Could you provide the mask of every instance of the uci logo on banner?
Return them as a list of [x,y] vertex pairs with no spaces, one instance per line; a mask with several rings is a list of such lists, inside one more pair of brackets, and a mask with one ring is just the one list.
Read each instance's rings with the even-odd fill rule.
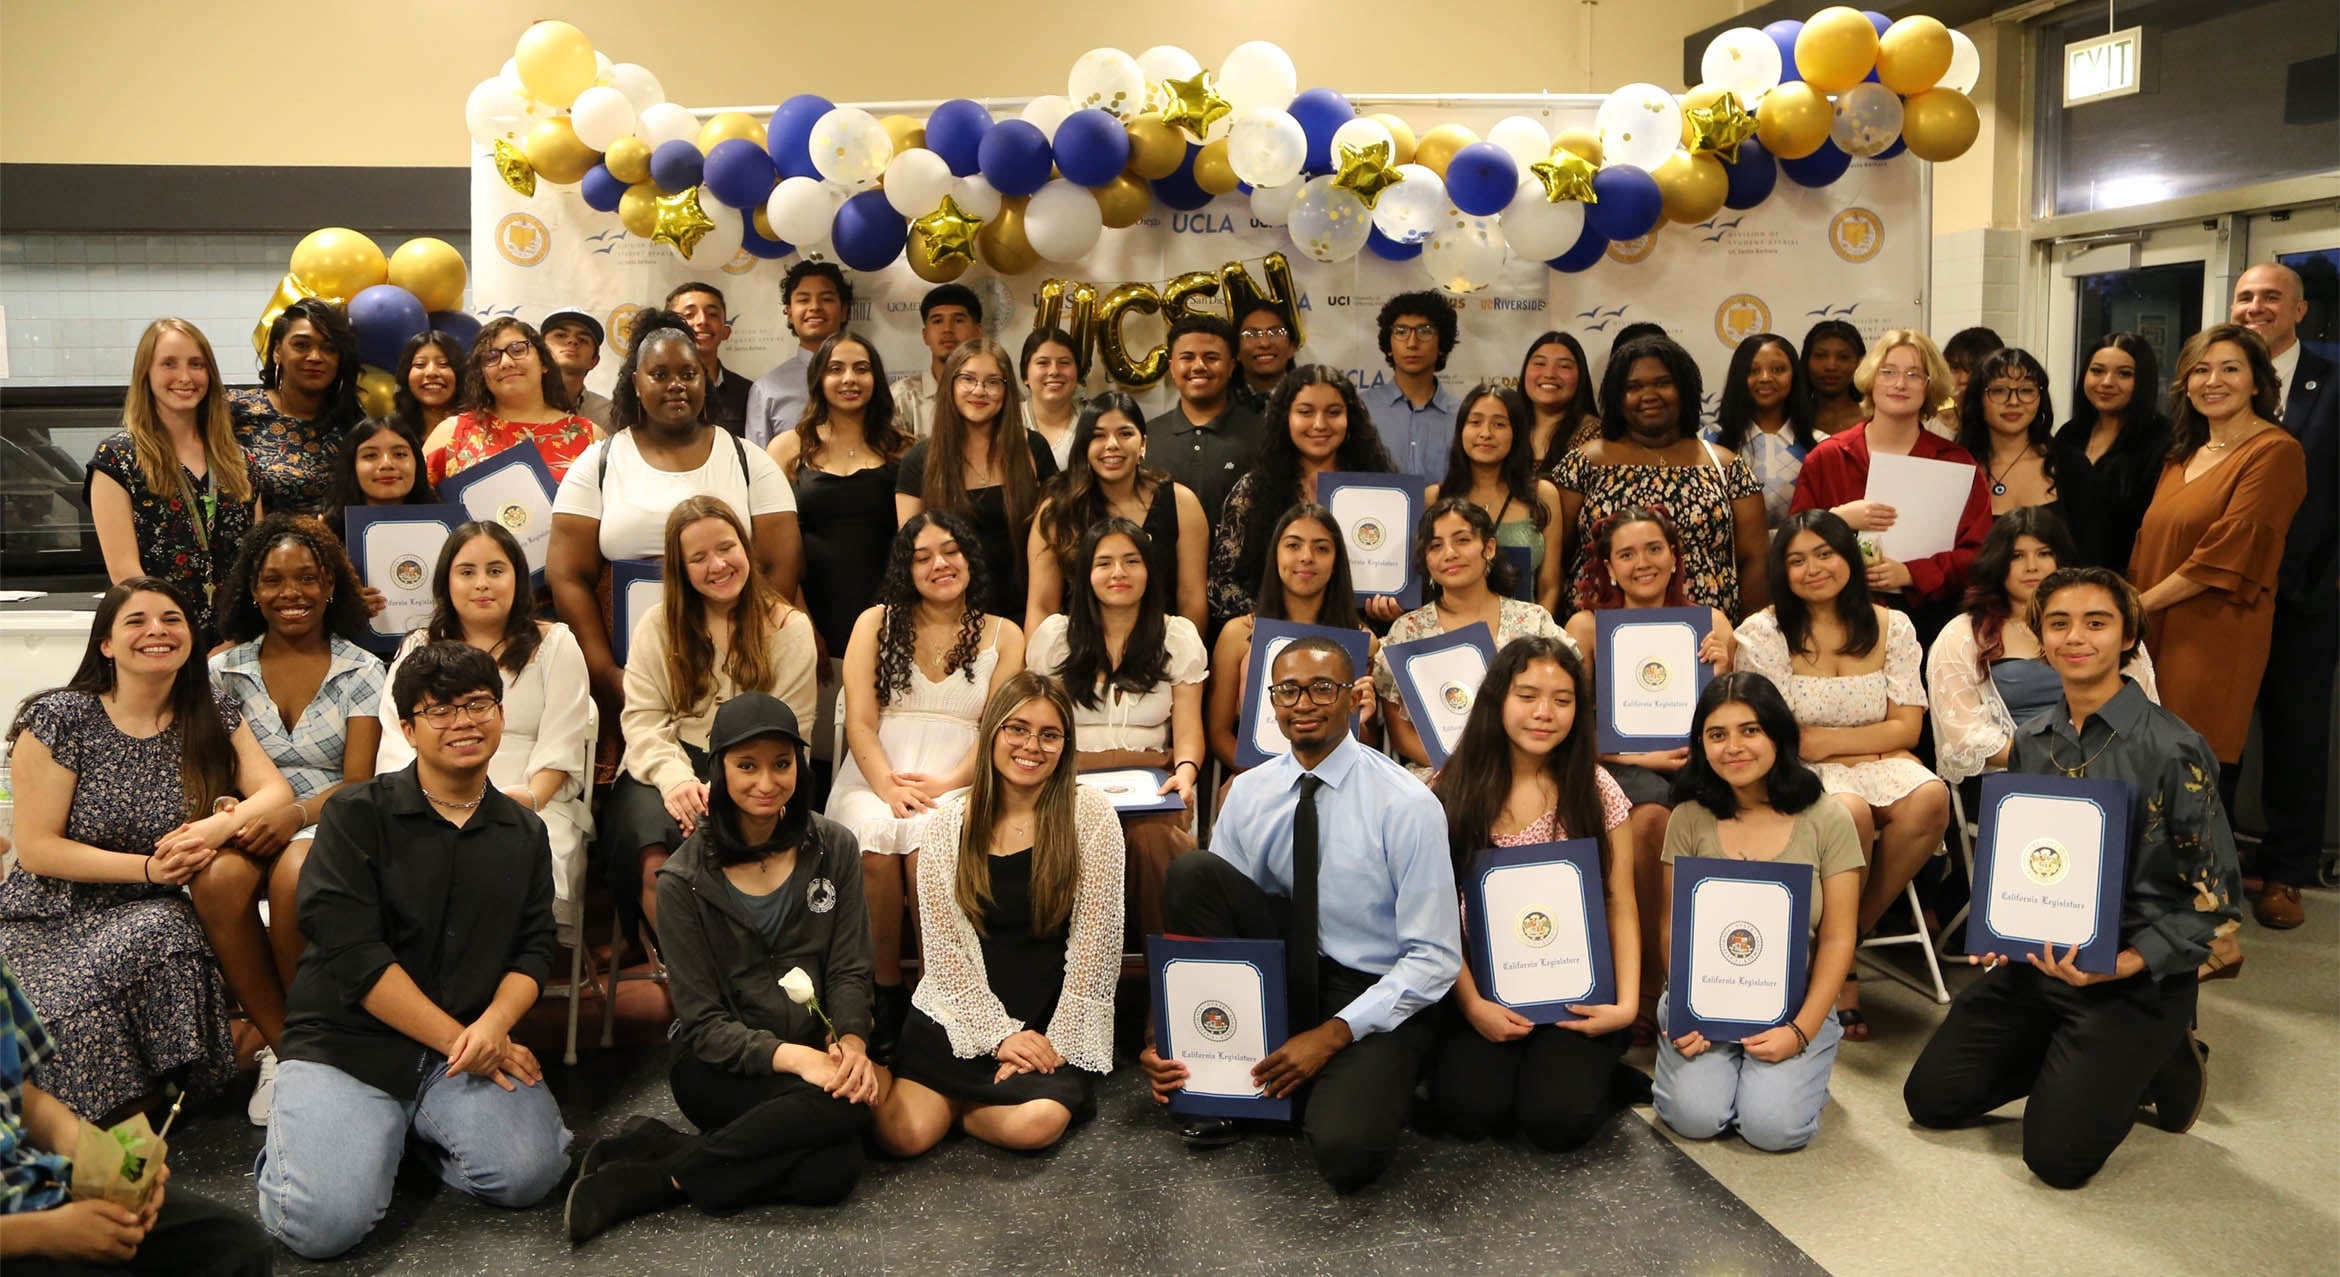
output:
[[1875,211],[1855,205],[1840,212],[1829,222],[1828,235],[1831,248],[1842,260],[1856,264],[1870,261],[1881,251],[1883,236],[1882,219]]
[[550,235],[545,223],[534,215],[524,212],[506,214],[497,224],[494,236],[495,248],[505,260],[515,266],[532,267],[541,263],[549,253]]

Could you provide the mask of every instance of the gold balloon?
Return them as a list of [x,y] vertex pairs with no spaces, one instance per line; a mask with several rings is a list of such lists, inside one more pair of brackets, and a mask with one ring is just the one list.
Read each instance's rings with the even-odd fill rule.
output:
[[928,256],[939,266],[955,263],[960,270],[975,262],[978,233],[984,220],[966,213],[947,193],[935,211],[912,221],[911,226],[916,238],[926,240]]
[[1587,161],[1597,170],[1604,162],[1604,150],[1596,130],[1586,128],[1563,129],[1554,136],[1555,149],[1563,149]]
[[722,112],[708,119],[701,127],[696,143],[703,153],[709,153],[720,142],[737,138],[750,140],[760,147],[768,146],[766,127],[744,112]]
[[407,241],[389,256],[387,270],[387,281],[414,294],[427,312],[449,311],[459,308],[467,278],[467,268],[460,253],[445,241],[430,237],[419,237]]
[[768,219],[767,211],[760,207],[753,210],[751,216],[752,223],[757,233],[766,239],[778,241],[780,237],[774,232]]
[[1265,306],[1276,310],[1284,320],[1295,348],[1305,344],[1303,313],[1297,303],[1300,294],[1294,283],[1288,260],[1281,252],[1269,252],[1261,261],[1269,284],[1264,290],[1250,276],[1241,261],[1231,261],[1221,266],[1218,273],[1227,298],[1228,317],[1235,323],[1252,310]]
[[1199,71],[1188,79],[1166,79],[1160,83],[1165,105],[1160,117],[1165,124],[1184,130],[1200,143],[1209,127],[1231,112],[1232,104],[1219,94],[1209,71]]
[[1104,225],[1111,228],[1124,228],[1134,225],[1145,217],[1152,207],[1152,192],[1143,180],[1131,173],[1123,172],[1105,185],[1095,188],[1093,192],[1102,212]]
[[934,239],[914,222],[909,230],[904,251],[905,260],[914,274],[928,283],[939,284],[952,282],[964,274],[971,264],[971,257],[960,255],[942,256]]
[[1904,97],[1918,95],[1934,87],[1947,71],[1955,51],[1948,29],[1936,18],[1918,15],[1896,20],[1880,38],[1875,66],[1881,83]]
[[1758,126],[1755,116],[1744,109],[1735,94],[1720,90],[1710,99],[1694,107],[1685,106],[1685,148],[1697,153],[1714,155],[1726,162],[1736,163],[1739,144],[1756,134]]
[[252,334],[254,350],[263,360],[267,359],[269,334],[276,320],[292,303],[316,295],[302,285],[296,275],[288,273],[280,281]]
[[505,138],[498,138],[493,146],[493,159],[498,174],[511,189],[524,197],[531,197],[535,194],[536,176],[534,168],[523,151]]
[[1090,370],[1095,342],[1098,293],[1094,283],[1052,279],[1043,282],[1038,293],[1033,334],[1060,330],[1072,339],[1078,376],[1085,379]]
[[688,261],[699,243],[715,224],[706,214],[699,201],[699,187],[693,187],[675,194],[656,197],[653,229],[649,237],[655,241],[670,244]]
[[366,365],[361,368],[356,389],[362,411],[369,417],[395,416],[397,383],[392,373],[376,366]]
[[1911,97],[1905,101],[1902,137],[1911,154],[1922,160],[1938,163],[1955,159],[1964,154],[1977,140],[1980,126],[1978,111],[1968,96],[1953,89],[1935,88]]
[[1154,314],[1162,310],[1162,295],[1149,283],[1122,283],[1105,294],[1097,307],[1097,343],[1108,377],[1125,387],[1148,387],[1160,381],[1166,369],[1168,354],[1165,345],[1157,344],[1135,358],[1128,347],[1124,324],[1131,313]]
[[1175,173],[1184,159],[1186,145],[1180,135],[1157,115],[1141,114],[1128,121],[1126,127],[1131,147],[1128,171],[1146,180],[1157,180]]
[[598,71],[592,42],[576,27],[563,21],[538,21],[520,36],[513,59],[523,89],[550,106],[564,108],[572,105],[577,95],[594,84]]
[[1393,148],[1374,141],[1361,148],[1341,143],[1337,149],[1334,185],[1352,191],[1368,209],[1376,207],[1379,196],[1390,187],[1406,180],[1396,169],[1390,153]]
[[1551,204],[1566,201],[1593,203],[1598,201],[1592,186],[1592,179],[1598,170],[1597,164],[1557,143],[1547,159],[1530,165],[1530,173],[1541,183],[1546,201]]
[[622,194],[618,211],[619,220],[627,232],[642,238],[649,238],[655,229],[658,212],[657,205],[660,193],[656,185],[646,180],[632,185]]
[[290,258],[291,273],[310,294],[338,305],[344,305],[361,290],[387,281],[387,260],[371,238],[348,228],[332,227],[314,231],[300,241]]
[[1238,188],[1240,181],[1231,164],[1227,141],[1223,138],[1204,144],[1197,154],[1193,172],[1196,183],[1203,191],[1214,196],[1230,194]]
[[1846,91],[1862,81],[1877,62],[1880,40],[1873,24],[1860,9],[1840,5],[1826,8],[1808,20],[1794,43],[1794,64],[1804,83],[1822,94]]
[[579,140],[569,119],[564,116],[541,120],[532,126],[527,136],[525,150],[529,162],[541,178],[557,185],[568,185],[578,182],[599,160],[599,155]]
[[891,140],[896,154],[913,149],[924,149],[926,145],[924,124],[913,117],[901,114],[893,114],[880,117],[879,122]]
[[1232,319],[1237,317],[1222,315],[1222,308],[1197,304],[1199,299],[1211,299],[1219,296],[1221,285],[1216,273],[1205,271],[1190,271],[1175,277],[1160,288],[1165,322],[1173,322],[1192,314],[1207,314]]
[[1693,224],[1710,219],[1721,209],[1728,192],[1728,177],[1720,160],[1713,156],[1677,150],[1650,173],[1660,188],[1665,216],[1678,223]]
[[1456,152],[1481,140],[1475,132],[1461,125],[1445,124],[1433,128],[1421,136],[1415,151],[1414,162],[1428,168],[1443,179],[1450,162]]
[[1029,242],[1024,229],[1024,213],[1029,197],[1008,197],[1002,199],[998,213],[983,222],[976,234],[976,241],[983,261],[999,274],[1017,276],[1038,267],[1040,258]]
[[1711,108],[1724,91],[1707,82],[1701,82],[1682,95],[1678,103],[1683,119],[1680,146],[1686,150],[1696,150],[1690,114],[1694,109]]
[[1807,82],[1787,82],[1767,93],[1757,113],[1757,135],[1764,148],[1778,159],[1800,159],[1815,153],[1829,138],[1834,116],[1833,106],[1819,89]]
[[650,161],[653,149],[647,141],[638,137],[628,136],[614,141],[603,158],[603,163],[616,178],[630,185],[650,181]]
[[1407,122],[1393,113],[1376,113],[1367,117],[1379,123],[1390,132],[1394,141],[1394,150],[1390,163],[1400,166],[1414,162],[1418,143],[1416,134]]

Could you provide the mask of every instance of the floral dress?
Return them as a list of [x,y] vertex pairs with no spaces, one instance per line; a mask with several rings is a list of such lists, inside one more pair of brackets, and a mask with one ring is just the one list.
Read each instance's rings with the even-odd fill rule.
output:
[[254,489],[266,511],[310,513],[321,511],[327,502],[340,443],[338,435],[312,419],[297,418],[281,412],[270,402],[266,389],[247,389],[230,392],[229,400],[236,438],[247,454]]
[[[1927,695],[1921,676],[1922,654],[1912,621],[1901,611],[1888,610],[1885,620],[1885,663],[1880,670],[1858,675],[1812,676],[1794,673],[1786,641],[1771,608],[1748,617],[1737,630],[1736,670],[1765,676],[1780,690],[1801,728],[1846,728],[1870,726],[1884,721],[1892,707],[1927,707]],[[1937,777],[1924,766],[1908,758],[1886,758],[1854,764],[1820,763],[1813,765],[1827,792],[1854,794],[1875,808],[1891,805]]]
[[525,423],[506,421],[489,410],[471,410],[458,416],[448,445],[430,452],[427,458],[429,477],[434,485],[463,470],[486,461],[523,442],[536,443],[556,484],[564,477],[573,462],[597,436],[592,421],[572,414],[549,422]]
[[[95,1121],[169,1077],[199,1095],[221,1089],[236,1075],[227,992],[190,900],[181,887],[140,883],[88,883],[44,876],[15,865],[0,886],[0,950],[56,1040],[58,1054],[41,1073],[41,1085],[84,1119]],[[37,698],[24,711],[25,727],[75,779],[64,835],[103,850],[142,854],[185,820],[181,738],[176,724],[144,739],[122,733],[94,694],[63,689]],[[218,710],[231,733],[242,719],[233,699],[215,694]]]
[[125,430],[107,438],[98,447],[87,466],[83,498],[87,500],[88,478],[102,473],[117,482],[129,496],[140,569],[170,582],[186,595],[194,614],[189,617],[201,650],[219,642],[213,594],[226,584],[240,541],[252,524],[252,505],[212,499],[209,475],[199,478],[182,468],[188,492],[156,493],[148,485],[129,434]]
[[[1371,670],[1377,694],[1392,714],[1410,721],[1387,656],[1389,646],[1435,637],[1444,633],[1435,604],[1426,604],[1401,615],[1391,625],[1383,645],[1374,653]],[[1574,651],[1575,644],[1539,603],[1507,598],[1501,601],[1499,619],[1493,639],[1498,651],[1515,639],[1531,635],[1549,636]],[[1432,774],[1428,767],[1406,762],[1415,775],[1426,779]]]
[[1566,454],[1551,471],[1555,485],[1582,498],[1571,561],[1566,566],[1578,608],[1591,608],[1595,595],[1590,556],[1591,533],[1600,520],[1619,510],[1639,506],[1667,514],[1679,528],[1682,543],[1680,570],[1685,591],[1694,603],[1714,607],[1735,618],[1740,612],[1733,501],[1762,493],[1762,486],[1741,456],[1721,465],[1710,449],[1708,459],[1718,463],[1689,466],[1595,463],[1580,450]]

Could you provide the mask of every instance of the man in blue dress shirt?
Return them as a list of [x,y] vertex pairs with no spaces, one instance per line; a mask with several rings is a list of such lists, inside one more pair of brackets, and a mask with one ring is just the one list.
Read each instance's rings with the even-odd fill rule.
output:
[[[1456,980],[1461,963],[1457,897],[1443,810],[1430,791],[1398,764],[1355,740],[1349,730],[1356,672],[1346,650],[1330,640],[1302,637],[1277,654],[1267,691],[1291,752],[1235,778],[1208,847],[1172,862],[1165,891],[1169,930],[1179,935],[1286,940],[1291,1024],[1306,1025],[1252,1070],[1265,1095],[1301,1099],[1303,1134],[1324,1178],[1340,1193],[1360,1189],[1385,1170],[1411,1111],[1413,1092],[1436,1041],[1436,1006]],[[1158,1099],[1163,1102],[1187,1080],[1187,1069],[1148,1046],[1139,1058]],[[1227,1119],[1195,1118],[1180,1128],[1188,1143],[1203,1148],[1233,1141],[1236,1131]],[[1315,866],[1314,875],[1295,874],[1295,863]]]
[[1391,381],[1361,387],[1361,396],[1399,471],[1435,484],[1443,479],[1456,426],[1457,402],[1437,380],[1457,342],[1458,326],[1454,310],[1439,293],[1427,290],[1401,294],[1390,299],[1377,314],[1378,344],[1394,374]]

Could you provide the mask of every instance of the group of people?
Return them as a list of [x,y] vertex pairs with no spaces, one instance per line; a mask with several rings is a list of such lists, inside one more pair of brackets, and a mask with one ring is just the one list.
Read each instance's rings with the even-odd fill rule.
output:
[[[1951,1126],[2030,1093],[2025,1159],[2050,1184],[2089,1179],[2145,1109],[2180,1131],[2201,1107],[2196,984],[2240,969],[2231,779],[2267,653],[2332,669],[2332,369],[2297,343],[2298,279],[2277,265],[2246,274],[2233,319],[2188,341],[2161,413],[2150,346],[2118,334],[2088,354],[2081,412],[2057,432],[2037,360],[1970,340],[1958,371],[1923,333],[1822,324],[1797,347],[1769,333],[1740,346],[1711,424],[1696,362],[1662,332],[1625,333],[1600,369],[1562,332],[1532,343],[1515,386],[1441,387],[1457,326],[1436,293],[1393,297],[1377,320],[1392,379],[1369,388],[1296,356],[1278,313],[1180,318],[1168,338],[1176,403],[1150,420],[1125,393],[1081,397],[1073,339],[1043,330],[1010,357],[966,288],[939,286],[920,307],[930,367],[897,383],[851,325],[852,281],[831,263],[797,264],[783,290],[800,354],[754,383],[722,367],[723,295],[688,283],[639,319],[606,407],[582,394],[602,333],[580,312],[490,322],[469,351],[438,333],[411,344],[393,417],[357,419],[354,340],[333,307],[299,302],[273,325],[260,391],[227,393],[200,331],[161,319],[142,341],[122,431],[91,462],[90,497],[111,576],[79,671],[12,724],[17,866],[0,885],[0,954],[23,1036],[0,1125],[12,1211],[55,1206],[35,1185],[57,1128],[34,1095],[99,1125],[235,1077],[234,1012],[264,1044],[250,1114],[270,1131],[255,1174],[261,1225],[304,1257],[341,1254],[379,1220],[410,1136],[446,1182],[490,1203],[533,1205],[569,1174],[568,1133],[514,1027],[580,929],[594,872],[661,965],[677,1018],[671,1086],[694,1132],[636,1117],[582,1154],[566,1202],[573,1241],[666,1206],[841,1201],[870,1149],[914,1157],[956,1130],[1008,1149],[1045,1148],[1095,1112],[1124,952],[1152,933],[1284,940],[1294,1033],[1253,1072],[1265,1095],[1306,1097],[1299,1125],[1326,1181],[1346,1192],[1383,1172],[1425,1076],[1439,1127],[1569,1149],[1645,1094],[1675,1132],[1790,1150],[1814,1138],[1839,1044],[1866,1037],[1852,955],[1944,845],[1959,787],[1992,770],[2124,779],[2136,795],[2118,977],[1991,954],[1908,1080],[1912,1119]],[[1804,1000],[1784,1024],[1734,1044],[1679,1031],[1665,991],[1673,862],[1686,855],[1811,865],[1813,954]],[[1489,998],[1465,969],[1458,886],[1488,847],[1597,839],[1617,999],[1539,1026]],[[527,441],[559,481],[542,580],[499,522],[464,523],[439,551],[429,621],[381,654],[338,527],[345,509],[431,501],[432,485]],[[1702,606],[1711,683],[1681,748],[1601,756],[1592,673],[1598,611]],[[1429,603],[1356,595],[1342,529],[1316,490],[1327,471],[1412,473],[1435,485],[1411,542]],[[1382,647],[1481,625],[1497,651],[1452,752],[1436,770]],[[1909,563],[1876,552],[1896,513],[1864,492],[1879,450],[1975,467],[1954,549]],[[2294,926],[2322,824],[2320,782],[2266,801],[2304,844],[2263,848],[2260,921]],[[1276,652],[1261,688],[1289,752],[1244,771],[1239,710],[1260,620],[1320,627]],[[622,633],[611,623],[610,565],[659,562],[662,599]],[[1082,773],[1158,775],[1159,811],[1125,813]],[[1188,1076],[1147,1037],[1137,1062],[1159,1099]],[[1198,1148],[1240,1137],[1226,1119],[1180,1121]],[[1620,1063],[1638,1035],[1657,1045],[1654,1081]]]

